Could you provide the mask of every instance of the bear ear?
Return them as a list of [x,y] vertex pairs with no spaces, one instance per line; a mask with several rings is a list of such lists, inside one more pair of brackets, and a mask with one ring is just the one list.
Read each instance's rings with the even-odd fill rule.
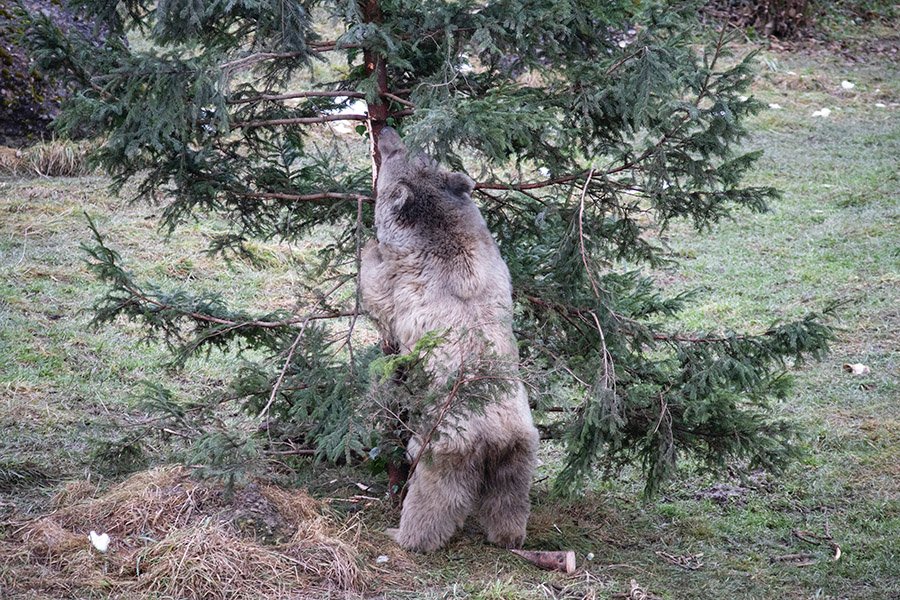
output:
[[451,193],[460,196],[471,194],[474,189],[475,185],[474,181],[466,174],[459,172],[452,172],[447,175],[446,185]]
[[[391,189],[390,191],[383,200],[386,204],[397,207],[402,207],[409,199],[411,195],[410,189],[405,185],[400,184]],[[382,198],[377,198],[376,202],[382,201]]]

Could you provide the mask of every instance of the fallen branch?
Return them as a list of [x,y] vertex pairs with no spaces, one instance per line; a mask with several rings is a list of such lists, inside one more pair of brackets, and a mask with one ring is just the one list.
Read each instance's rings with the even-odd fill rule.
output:
[[809,553],[792,553],[778,556],[771,558],[772,562],[788,562],[793,564],[793,566],[801,567],[814,565],[819,562],[813,554]]

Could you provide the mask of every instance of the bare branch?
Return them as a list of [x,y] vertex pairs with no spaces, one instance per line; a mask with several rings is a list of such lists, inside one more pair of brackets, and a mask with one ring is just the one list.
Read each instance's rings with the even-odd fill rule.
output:
[[221,64],[220,67],[224,72],[231,72],[243,68],[250,67],[260,62],[268,60],[295,58],[303,55],[298,52],[285,53],[259,52]]
[[535,189],[571,182],[588,176],[591,171],[587,170],[586,171],[537,182],[518,184],[508,184],[481,182],[476,183],[475,190],[481,189],[512,190],[517,191]]
[[[304,91],[289,92],[281,94],[265,94],[248,98],[228,100],[228,104],[243,104],[260,102],[265,101],[278,101],[304,98],[323,97],[332,97],[339,98],[343,97],[361,99],[366,98],[366,94],[362,92],[350,90],[308,90]],[[397,93],[383,92],[382,96],[397,103],[412,108],[416,108],[413,103],[401,97]]]
[[271,391],[269,400],[260,413],[260,416],[263,418],[268,429],[269,420],[268,411],[275,400],[279,389],[298,345],[302,337],[307,324],[309,320],[305,320],[301,325],[299,330],[292,344],[289,349],[281,371]]
[[635,51],[630,54],[624,56],[617,61],[613,64],[605,71],[604,75],[608,76],[612,74],[627,62],[636,57],[647,50],[645,46],[639,48]]
[[303,98],[316,97],[337,97],[360,98],[365,98],[365,93],[361,92],[345,90],[313,90],[311,91],[300,91],[281,94],[265,94],[249,98],[245,98],[233,100],[229,100],[227,104],[242,104],[259,102],[264,101],[276,101]]
[[397,93],[384,92],[380,95],[403,105],[407,106],[411,108],[415,108],[415,104],[409,101],[398,96]]
[[476,376],[466,380],[463,376],[463,370],[465,365],[460,365],[459,374],[454,383],[445,400],[441,405],[437,415],[431,427],[422,439],[420,448],[410,465],[408,475],[407,484],[401,493],[401,497],[404,497],[408,489],[408,484],[412,479],[415,470],[431,444],[434,437],[438,432],[454,405],[454,401],[458,398],[463,385],[473,383],[484,380],[505,380],[509,379],[505,377],[485,376]]
[[357,48],[361,48],[362,46],[358,44],[352,44],[340,43],[337,41],[325,41],[323,42],[313,42],[309,43],[309,46],[318,52],[322,52]]
[[[242,128],[246,129],[265,126],[301,125],[314,124],[318,124],[335,121],[367,121],[370,116],[362,114],[336,114],[332,115],[322,115],[314,117],[301,117],[278,119],[263,119],[257,120],[236,122],[231,125],[235,128]],[[414,111],[410,109],[403,110],[390,113],[387,116],[400,117],[411,115]]]
[[[349,366],[352,374],[355,367],[352,338],[357,320],[358,315],[362,313],[361,305],[362,301],[361,291],[361,287],[357,281],[355,297],[354,314],[350,319],[350,323],[346,335],[346,340],[344,345],[347,347],[349,358]],[[363,229],[363,199],[357,200],[356,231],[355,265],[358,275],[361,271],[361,258]]]
[[[224,63],[220,67],[225,71],[233,71],[238,69],[252,66],[260,62],[271,60],[297,58],[303,56],[308,53],[300,52],[286,52],[282,53],[272,52],[258,52],[247,56]],[[361,47],[356,44],[340,44],[336,41],[325,41],[323,42],[309,42],[308,45],[314,52],[323,52]]]
[[366,121],[368,116],[360,114],[339,114],[335,115],[322,115],[314,117],[301,117],[278,119],[266,119],[238,122],[231,124],[235,128],[244,128],[246,129],[265,126],[296,125],[318,124],[335,121]]
[[[598,301],[602,302],[600,291],[589,265],[584,239],[583,219],[586,193],[594,173],[593,167],[589,172],[581,193],[578,216],[578,227],[580,251],[585,272],[589,280],[594,294]],[[604,332],[595,311],[590,312],[599,335],[603,360],[603,375],[602,382],[603,388],[615,391],[616,381],[615,366],[612,355],[608,350]]]
[[585,204],[585,198],[588,187],[594,174],[594,170],[592,167],[589,172],[581,193],[579,206],[578,219],[579,240],[580,250],[583,265],[595,296],[600,300],[600,295],[598,286],[589,267],[584,239],[583,219]]

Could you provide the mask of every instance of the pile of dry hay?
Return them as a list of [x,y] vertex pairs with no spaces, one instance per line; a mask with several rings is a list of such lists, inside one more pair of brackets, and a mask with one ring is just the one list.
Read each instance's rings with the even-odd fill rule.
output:
[[[163,467],[136,474],[97,498],[93,486],[82,482],[68,485],[57,497],[52,514],[23,523],[9,539],[0,541],[0,562],[10,566],[0,569],[0,588],[51,594],[99,593],[104,595],[169,597],[192,599],[318,598],[354,595],[362,591],[365,574],[359,552],[359,527],[339,530],[321,515],[318,503],[302,492],[255,484],[228,496],[221,487],[192,479],[186,467]],[[107,554],[100,553],[89,543],[88,531],[108,532],[111,541]]]

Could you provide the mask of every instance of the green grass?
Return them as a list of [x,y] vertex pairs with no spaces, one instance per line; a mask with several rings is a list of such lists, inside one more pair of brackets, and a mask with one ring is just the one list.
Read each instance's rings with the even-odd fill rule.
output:
[[[535,485],[528,548],[577,550],[580,570],[571,576],[538,571],[506,552],[485,545],[469,529],[440,554],[410,557],[415,566],[403,588],[377,589],[388,598],[610,598],[627,591],[631,579],[662,598],[900,598],[900,340],[900,186],[898,182],[900,77],[884,58],[857,65],[821,55],[767,55],[755,95],[783,107],[755,117],[753,146],[766,150],[750,182],[780,188],[785,196],[767,214],[740,214],[701,236],[681,224],[670,229],[666,240],[683,262],[680,267],[655,273],[670,291],[702,290],[680,322],[685,329],[762,330],[777,318],[789,319],[840,301],[836,319],[840,336],[824,362],[795,366],[796,392],[777,409],[803,424],[805,457],[781,477],[759,475],[747,481],[688,472],[651,502],[640,498],[641,483],[629,472],[592,484],[581,499],[551,499],[546,480]],[[11,530],[10,521],[49,510],[49,496],[62,479],[106,473],[100,458],[146,418],[132,400],[141,379],[166,380],[182,398],[201,395],[220,388],[235,359],[215,354],[207,361],[190,361],[182,372],[166,371],[164,350],[155,344],[138,345],[139,329],[127,322],[90,331],[90,304],[104,291],[88,274],[78,248],[90,238],[82,211],[89,212],[135,274],[164,286],[223,290],[230,304],[269,308],[292,306],[299,267],[317,246],[257,245],[264,267],[238,261],[226,266],[200,252],[221,224],[204,222],[181,229],[167,241],[156,229],[158,208],[128,204],[107,194],[105,178],[0,180],[0,538]],[[398,513],[385,502],[348,503],[358,481],[384,486],[362,472],[345,469],[299,471],[292,479],[330,501],[336,519],[359,514],[371,539],[389,545],[381,530],[397,523]],[[840,561],[831,562],[833,547],[803,542],[794,531],[831,535],[843,552]],[[160,438],[142,440],[148,461],[167,460],[171,447]],[[700,569],[687,571],[664,558],[699,554]],[[842,372],[842,363],[869,364],[872,373],[858,378]],[[804,567],[778,557],[809,552],[814,563]],[[829,118],[813,118],[810,113],[825,106],[833,110]],[[542,475],[553,470],[552,453],[547,450]],[[848,92],[839,85],[846,78],[857,86]]]

